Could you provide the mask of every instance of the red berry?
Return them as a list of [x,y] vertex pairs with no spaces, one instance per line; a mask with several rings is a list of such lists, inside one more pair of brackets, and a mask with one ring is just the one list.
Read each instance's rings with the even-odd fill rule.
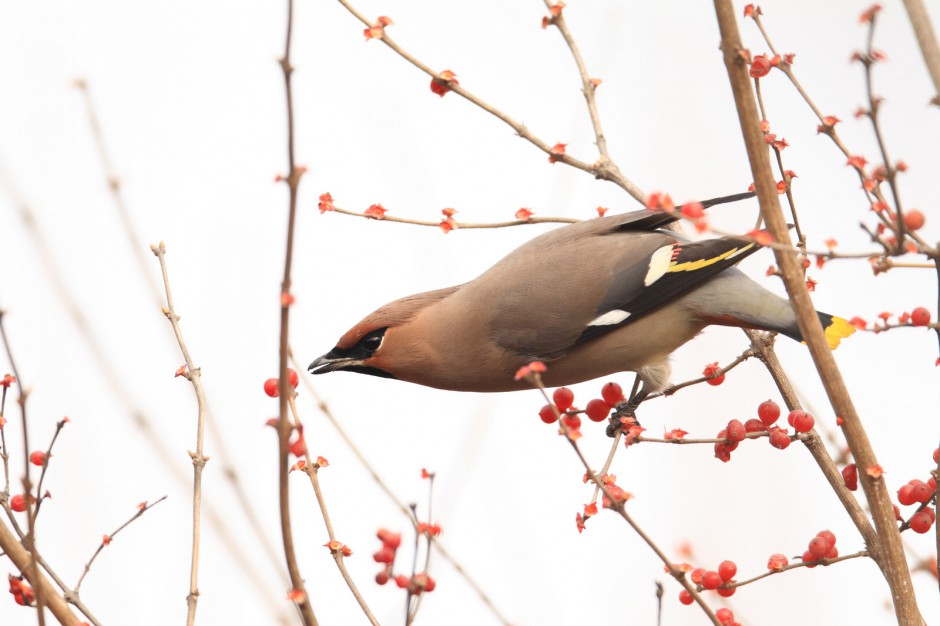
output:
[[297,457],[301,457],[306,454],[307,448],[303,436],[298,436],[294,441],[289,444],[289,451],[293,456]]
[[395,577],[396,585],[400,588],[408,588],[410,584],[410,578],[404,575],[399,575]]
[[373,556],[374,561],[385,564],[393,563],[395,558],[395,550],[394,550],[387,546],[384,546],[383,548],[376,552]]
[[385,585],[389,579],[389,575],[387,571],[383,570],[378,573],[375,578],[376,583],[380,585]]
[[600,422],[605,420],[609,415],[612,407],[608,403],[601,399],[592,399],[587,404],[585,408],[585,412],[590,419],[595,422]]
[[836,539],[835,534],[828,530],[824,530],[820,532],[815,536],[823,538],[832,546],[836,546]]
[[541,408],[539,412],[539,416],[542,421],[547,424],[551,424],[558,420],[558,416],[555,411],[555,407],[551,404],[546,404]]
[[838,549],[834,546],[832,546],[827,554],[826,558],[829,559],[834,559],[838,557],[839,555]]
[[715,616],[722,625],[729,626],[734,622],[734,617],[733,613],[729,608],[724,607],[719,609],[715,612]]
[[940,448],[937,448],[933,453],[933,459],[934,463],[940,463]]
[[797,432],[802,433],[806,433],[813,429],[814,425],[814,419],[812,415],[802,411],[795,411],[796,415],[794,415],[792,424]]
[[270,397],[279,397],[279,380],[276,378],[270,378],[265,381],[264,386],[264,390],[266,394]]
[[817,536],[810,540],[808,547],[808,550],[815,560],[823,558],[827,556],[832,547],[829,541],[823,537]]
[[772,446],[782,450],[787,448],[790,444],[790,440],[786,430],[776,427],[770,430],[769,441]]
[[576,430],[580,429],[581,425],[581,418],[577,415],[565,415],[562,419],[563,424],[570,430]]
[[842,475],[846,488],[851,491],[856,491],[858,488],[858,476],[857,467],[854,463],[846,466],[842,470]]
[[400,546],[402,538],[401,534],[392,532],[386,529],[380,529],[377,533],[377,537],[383,544],[383,546],[396,550]]
[[761,403],[758,407],[758,417],[765,426],[769,426],[776,422],[780,415],[780,408],[773,400],[768,400]]
[[717,362],[715,362],[706,366],[703,371],[703,376],[707,377],[706,381],[709,385],[716,386],[722,384],[725,378],[725,374],[723,373],[718,376],[714,376],[720,369]]
[[9,501],[10,506],[13,511],[18,512],[23,512],[27,509],[26,499],[23,494],[18,494],[11,497]]
[[702,579],[705,573],[704,568],[696,568],[691,571],[690,575],[690,579],[694,584],[699,585],[702,583]]
[[926,507],[921,511],[925,513],[930,517],[932,522],[936,520],[936,514],[933,508],[929,507]]
[[574,399],[574,394],[568,387],[560,387],[553,392],[553,399],[554,403],[561,412],[567,411],[573,405]]
[[[808,550],[803,553],[802,558],[802,562],[807,564],[816,562],[816,559]],[[812,565],[807,565],[807,567],[813,568],[817,566],[814,564]]]
[[734,577],[737,572],[737,565],[732,561],[726,560],[719,563],[718,572],[723,582],[728,582]]
[[931,314],[925,307],[918,307],[911,312],[910,319],[912,326],[925,326],[929,324],[931,319]]
[[912,504],[916,501],[914,498],[912,485],[906,484],[899,489],[897,493],[898,501],[901,505],[908,506]]
[[921,211],[914,209],[915,210],[910,210],[905,213],[904,218],[906,228],[910,231],[915,231],[921,228],[925,223],[925,216]]
[[754,418],[752,418],[747,420],[744,424],[746,433],[750,433],[761,432],[766,430],[765,426],[761,420]]
[[788,564],[788,560],[786,556],[779,553],[775,553],[769,557],[768,564],[767,566],[769,570],[779,570],[785,568]]
[[726,429],[726,438],[729,443],[737,443],[745,439],[746,430],[744,424],[737,419],[733,419],[728,422]]
[[717,571],[706,571],[702,577],[702,587],[708,590],[713,590],[718,588],[722,583],[721,577]]
[[720,587],[716,590],[718,595],[726,598],[732,596],[736,591],[737,587],[726,588],[728,587]]
[[287,373],[288,371],[288,381],[291,387],[296,389],[299,383],[299,377],[296,371],[292,368],[288,368]]
[[686,590],[684,589],[679,592],[679,601],[684,605],[691,605],[694,601],[693,596]]
[[728,444],[719,442],[714,444],[714,456],[721,461],[726,463],[731,460],[730,454],[737,445],[738,444]]
[[917,483],[911,486],[911,494],[915,502],[921,503],[925,503],[930,499],[933,494],[933,490],[925,483],[919,480]]
[[614,406],[625,399],[621,386],[614,382],[608,382],[602,387],[601,392],[602,397],[609,405]]
[[911,516],[909,523],[910,528],[919,534],[923,534],[929,531],[933,523],[933,521],[929,515],[923,511],[921,511]]
[[424,590],[427,592],[433,592],[436,587],[436,583],[432,577],[425,575],[424,586]]
[[29,459],[31,464],[42,467],[45,462],[46,456],[45,452],[41,451],[35,451],[30,454]]

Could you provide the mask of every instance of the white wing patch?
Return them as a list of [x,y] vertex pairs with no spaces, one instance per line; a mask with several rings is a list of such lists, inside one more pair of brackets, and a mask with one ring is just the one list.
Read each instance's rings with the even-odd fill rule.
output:
[[648,271],[644,279],[644,286],[649,286],[667,273],[671,262],[674,246],[669,245],[657,249],[650,257]]
[[630,316],[629,312],[618,309],[614,309],[603,314],[589,322],[588,326],[599,326],[614,325],[618,324],[626,319]]

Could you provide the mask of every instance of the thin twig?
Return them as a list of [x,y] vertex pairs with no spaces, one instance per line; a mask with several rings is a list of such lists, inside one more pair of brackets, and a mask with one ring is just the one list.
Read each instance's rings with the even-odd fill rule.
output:
[[288,411],[289,395],[292,391],[288,379],[289,324],[291,276],[298,189],[303,170],[295,165],[293,103],[291,78],[293,70],[290,58],[293,25],[294,5],[293,0],[287,0],[287,16],[284,54],[279,61],[284,78],[287,121],[287,142],[288,172],[285,178],[289,191],[288,220],[284,269],[281,287],[279,353],[279,409],[278,430],[279,507],[282,538],[291,585],[291,595],[298,607],[305,626],[314,626],[318,624],[297,560],[291,524],[289,492],[289,439],[292,428]]
[[[815,429],[800,438],[814,459],[832,489],[854,524],[868,547],[869,551],[876,551],[880,549],[878,538],[866,514],[859,504],[853,493],[847,489],[843,478]],[[797,410],[802,408],[795,390],[775,352],[772,343],[764,340],[765,334],[745,328],[744,332],[749,339],[754,350],[758,352],[760,358],[777,387],[788,410]]]
[[[3,321],[6,312],[0,309],[0,332],[9,364],[15,378],[19,394],[17,399],[20,409],[23,441],[24,461],[25,470],[22,481],[28,524],[28,529],[25,544],[31,555],[29,567],[32,578],[40,579],[38,552],[35,529],[35,521],[38,504],[34,504],[32,497],[32,484],[30,478],[30,453],[26,405],[28,393],[24,391],[21,377],[17,368]],[[45,616],[44,612],[45,600],[42,586],[35,588],[35,594],[37,618],[39,626],[45,626]]]
[[[595,137],[596,144],[601,161],[616,166],[612,161],[609,154],[596,102],[596,88],[600,82],[592,78],[581,55],[578,47],[567,25],[563,9],[559,8],[556,15],[549,19],[550,23],[558,29],[569,48],[577,67],[582,84],[582,92],[585,98]],[[546,6],[551,11],[553,7],[551,0],[544,0]]]
[[[164,294],[148,265],[123,192],[123,186],[111,159],[104,132],[92,94],[92,90],[86,80],[79,78],[73,83],[82,93],[91,132],[112,198],[140,274],[144,279],[156,308],[162,308]],[[271,564],[286,585],[287,580],[269,532],[263,528],[257,513],[258,508],[248,495],[241,481],[237,465],[225,443],[227,438],[220,428],[207,397],[205,403],[205,422],[216,449],[213,458],[221,464],[222,476],[227,480],[237,499],[241,510],[255,535],[255,542],[260,545]],[[287,618],[282,614],[282,621]]]
[[[318,394],[307,376],[302,376],[302,381],[305,387],[311,395],[319,410],[327,419],[356,458],[384,494],[412,524],[416,528],[408,507],[391,489],[351,438],[333,413],[329,406]],[[438,537],[431,537],[438,554],[451,565],[464,580],[477,594],[483,603],[503,626],[510,626],[510,622],[499,610],[492,599],[481,586],[466,570],[463,566],[449,551]],[[291,351],[292,364],[298,372],[303,370]]]
[[[454,221],[450,222],[450,226],[453,230],[470,229],[488,229],[544,223],[575,223],[581,220],[574,218],[550,217],[538,217],[534,216],[523,220],[518,220],[488,223],[471,223]],[[392,222],[431,227],[441,227],[441,222],[437,222],[397,217],[386,213],[378,221]],[[346,215],[376,220],[374,216],[364,213],[351,211],[337,207],[333,205],[331,209],[327,210]]]
[[193,626],[199,596],[198,583],[198,574],[201,530],[202,500],[202,474],[209,457],[204,456],[204,430],[206,418],[206,402],[201,380],[201,368],[196,367],[185,343],[179,323],[180,318],[175,311],[169,280],[165,257],[165,244],[162,242],[151,245],[151,250],[159,260],[166,296],[166,305],[162,311],[171,324],[186,365],[186,370],[183,376],[191,382],[197,399],[196,451],[189,453],[193,466],[192,542],[190,586],[187,598],[187,626]]
[[823,558],[812,562],[798,561],[787,565],[778,569],[771,569],[751,578],[732,583],[721,584],[721,588],[736,588],[751,584],[757,581],[786,571],[803,567],[812,568],[818,566],[827,566],[844,561],[857,558],[870,556],[866,550],[862,550],[854,553],[833,558]]
[[[143,432],[143,439],[153,450],[168,474],[174,478],[181,489],[190,489],[191,479],[180,468],[177,458],[158,435],[152,418],[136,404],[135,396],[127,387],[121,369],[115,365],[112,355],[107,352],[69,288],[51,247],[42,230],[37,216],[14,184],[5,168],[0,165],[0,183],[18,209],[21,221],[31,239],[46,275],[56,295],[88,349],[101,376],[131,422]],[[273,614],[277,614],[280,623],[286,625],[289,620],[284,610],[281,595],[272,591],[270,577],[259,570],[257,560],[249,558],[245,551],[243,538],[237,537],[228,525],[227,517],[209,502],[205,508],[209,523],[215,528],[217,536],[239,568],[252,582],[251,588],[264,598]],[[286,580],[280,561],[275,555],[267,534],[263,531],[243,489],[236,489],[239,501],[256,534],[256,543],[262,545],[278,575]],[[63,591],[67,592],[68,588],[41,559],[40,564]],[[238,484],[230,463],[223,472],[233,484]],[[216,436],[221,453],[221,437]],[[83,610],[90,621],[95,621]],[[210,419],[210,429],[214,422]]]
[[108,546],[119,533],[149,510],[167,498],[165,495],[151,503],[143,502],[139,504],[137,512],[110,534],[104,537],[98,547],[84,567],[83,571],[75,586],[67,596],[70,602],[79,597],[80,588],[85,578],[89,572],[93,563],[106,546]]
[[717,618],[712,610],[684,574],[665,554],[651,538],[633,519],[626,510],[624,499],[614,496],[609,489],[607,484],[593,471],[575,439],[570,436],[570,430],[561,418],[562,416],[549,397],[539,374],[533,372],[529,381],[539,390],[547,404],[552,407],[561,426],[560,433],[568,442],[583,465],[590,480],[602,491],[609,502],[610,510],[616,511],[654,552],[664,564],[668,572],[678,583],[684,587],[709,618],[715,626],[721,626],[721,622]]
[[[523,124],[483,100],[452,80],[445,78],[402,48],[388,35],[387,30],[383,28],[380,40],[401,57],[429,76],[439,84],[447,86],[448,90],[464,98],[486,112],[496,117],[512,128],[516,134],[538,148],[556,162],[561,162],[591,174],[596,178],[610,181],[619,186],[640,203],[645,204],[646,196],[637,185],[625,177],[612,163],[601,160],[591,163],[581,161],[569,155],[556,153],[548,143],[536,136]],[[338,0],[347,10],[368,28],[375,26],[359,12],[346,0]]]
[[42,488],[52,454],[52,450],[60,432],[68,421],[67,417],[57,422],[53,436],[43,456],[43,460],[40,477],[36,489],[37,498],[35,515],[38,517],[39,510],[45,498]]
[[648,395],[644,401],[647,401],[655,398],[669,396],[686,387],[703,383],[722,376],[736,367],[745,361],[755,356],[754,348],[748,348],[737,357],[729,364],[717,370],[711,376],[704,376],[677,384],[670,386],[663,391]]
[[[319,482],[318,473],[321,467],[319,463],[312,458],[308,447],[305,441],[304,450],[305,464],[303,471],[308,475],[328,534],[330,545],[336,545],[337,541],[325,499]],[[346,567],[342,550],[331,550],[334,560],[346,584],[368,619],[373,626],[378,626],[378,622],[374,616],[350,575]],[[295,400],[296,393],[292,388],[288,399],[293,421],[294,430],[300,435],[304,431]]]

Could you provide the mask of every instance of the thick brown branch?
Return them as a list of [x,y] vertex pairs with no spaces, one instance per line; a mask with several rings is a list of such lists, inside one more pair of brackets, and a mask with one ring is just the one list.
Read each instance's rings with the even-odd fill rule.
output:
[[940,48],[923,0],[902,0],[910,20],[923,57],[936,92],[930,102],[940,108]]
[[[801,332],[809,347],[813,360],[834,410],[844,421],[843,432],[860,469],[860,479],[871,509],[880,542],[881,554],[879,564],[891,590],[898,623],[906,626],[918,626],[924,623],[918,609],[895,520],[891,501],[884,481],[876,471],[868,472],[879,464],[837,367],[806,288],[801,267],[793,256],[774,252]],[[765,142],[759,125],[760,121],[746,66],[738,52],[743,48],[731,0],[714,0],[722,43],[722,48],[762,214],[768,229],[776,241],[789,242],[788,230],[779,202]]]
[[45,605],[52,613],[62,626],[78,626],[81,621],[72,613],[63,597],[57,594],[53,586],[38,568],[34,566],[36,562],[30,551],[23,547],[5,524],[0,523],[0,548],[10,559],[16,568],[21,572],[32,587],[37,598],[41,595],[44,599]]

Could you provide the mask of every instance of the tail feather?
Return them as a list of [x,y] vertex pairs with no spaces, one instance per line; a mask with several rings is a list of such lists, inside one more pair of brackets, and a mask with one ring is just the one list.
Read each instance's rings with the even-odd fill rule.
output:
[[[840,344],[842,339],[847,338],[855,332],[856,328],[848,321],[843,318],[826,313],[817,311],[817,313],[830,349],[835,350]],[[805,341],[796,324],[794,318],[794,322],[790,327],[777,329],[779,332],[797,341],[804,342]]]

